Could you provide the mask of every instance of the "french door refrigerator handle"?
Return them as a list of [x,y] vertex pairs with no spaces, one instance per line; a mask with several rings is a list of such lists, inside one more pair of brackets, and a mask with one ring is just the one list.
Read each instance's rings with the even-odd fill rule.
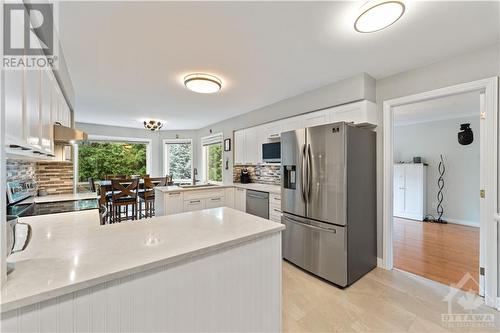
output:
[[282,216],[284,220],[299,224],[308,228],[322,231],[326,232],[337,233],[337,230],[333,227],[322,227],[315,225],[314,225],[309,222],[305,221],[301,221],[297,219],[291,218],[291,217],[287,215],[284,215]]
[[307,202],[306,194],[306,187],[307,189],[306,181],[306,177],[307,173],[306,168],[306,145],[304,144],[302,148],[301,155],[301,162],[302,166],[301,175],[301,192],[302,198],[304,202]]
[[308,144],[307,147],[307,188],[306,195],[307,201],[309,204],[311,191],[312,185],[312,157],[310,144]]

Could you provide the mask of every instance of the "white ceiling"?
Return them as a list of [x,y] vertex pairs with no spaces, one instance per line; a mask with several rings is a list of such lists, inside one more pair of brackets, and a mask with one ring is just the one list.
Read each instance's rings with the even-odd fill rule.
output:
[[[365,0],[345,2],[194,2],[190,3],[168,2],[69,2],[61,3],[59,31],[76,94],[75,120],[82,122],[134,127],[141,127],[141,120],[152,118],[167,121],[166,129],[196,129],[363,72],[379,78],[431,63],[496,43],[500,40],[498,25],[498,2],[408,2],[406,13],[400,21],[383,31],[372,34],[358,34],[352,28],[354,13]],[[212,73],[223,79],[223,91],[212,95],[197,94],[186,90],[180,80],[185,74],[198,71]]]
[[405,105],[394,108],[394,123],[396,126],[405,125],[449,119],[473,116],[480,117],[480,107],[479,92],[472,92],[444,97]]

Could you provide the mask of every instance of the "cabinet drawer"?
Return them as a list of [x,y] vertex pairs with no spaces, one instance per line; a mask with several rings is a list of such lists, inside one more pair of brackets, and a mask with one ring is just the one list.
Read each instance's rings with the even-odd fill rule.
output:
[[281,195],[277,194],[270,194],[269,201],[270,206],[275,206],[279,208],[280,206],[281,208]]
[[225,198],[221,196],[217,196],[219,197],[213,197],[206,199],[206,208],[210,208],[223,207],[225,204]]
[[269,215],[271,220],[273,216],[277,217],[279,221],[281,219],[281,215],[282,213],[281,209],[276,207],[272,207],[270,205],[269,211]]
[[184,201],[184,210],[185,212],[192,211],[201,210],[205,208],[205,204],[204,200],[200,199],[194,199],[192,200],[188,200]]
[[188,200],[203,199],[214,197],[224,197],[224,189],[211,189],[209,190],[184,191],[184,200]]

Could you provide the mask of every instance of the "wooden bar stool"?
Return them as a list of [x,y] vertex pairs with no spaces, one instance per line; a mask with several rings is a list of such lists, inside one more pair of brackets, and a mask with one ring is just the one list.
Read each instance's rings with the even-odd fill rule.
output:
[[[134,179],[126,186],[122,185],[118,180],[112,180],[112,194],[111,198],[112,216],[112,223],[121,222],[122,220],[123,213],[125,213],[125,220],[137,220],[137,196],[139,184],[139,179]],[[129,217],[129,210],[133,211]],[[124,212],[121,208],[125,208]]]
[[[162,177],[157,178],[153,178],[145,177],[144,180],[144,190],[139,192],[139,212],[140,218],[144,217],[149,218],[153,217],[155,212],[154,204],[155,200],[155,195],[154,186],[165,186],[166,179]],[[141,214],[143,210],[142,205],[144,202],[144,215]]]

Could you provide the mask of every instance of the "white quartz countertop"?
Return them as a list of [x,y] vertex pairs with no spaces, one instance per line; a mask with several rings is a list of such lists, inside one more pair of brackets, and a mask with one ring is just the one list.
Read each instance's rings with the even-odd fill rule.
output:
[[40,196],[34,197],[33,202],[37,203],[58,202],[63,201],[82,200],[87,199],[94,199],[98,197],[97,193],[93,192],[85,192],[87,193],[66,194],[54,195]]
[[212,189],[213,190],[224,188],[235,187],[271,193],[274,194],[281,194],[281,187],[278,185],[273,185],[253,183],[244,184],[238,183],[232,183],[234,184],[222,185],[217,185],[202,187],[190,187],[186,188],[178,186],[173,186],[155,187],[156,190],[163,192],[178,192],[185,191],[204,190],[208,190]]
[[229,208],[223,207],[135,221],[105,225],[99,225],[98,210],[92,210],[22,218],[22,222],[31,224],[33,231],[32,239],[26,250],[9,256],[7,261],[16,263],[15,270],[9,275],[1,293],[1,311],[3,312],[49,299],[135,273],[178,262],[190,260],[194,257],[283,230],[283,225]]

